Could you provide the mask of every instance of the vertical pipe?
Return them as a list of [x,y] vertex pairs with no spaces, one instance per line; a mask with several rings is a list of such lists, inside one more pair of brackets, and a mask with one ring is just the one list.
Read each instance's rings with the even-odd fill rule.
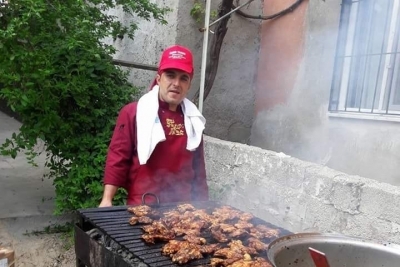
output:
[[204,31],[203,44],[202,58],[201,67],[201,78],[200,82],[199,103],[199,110],[202,114],[203,108],[204,92],[205,82],[206,66],[207,60],[208,40],[209,28],[210,12],[211,4],[211,0],[206,0],[205,15],[204,29],[206,30]]

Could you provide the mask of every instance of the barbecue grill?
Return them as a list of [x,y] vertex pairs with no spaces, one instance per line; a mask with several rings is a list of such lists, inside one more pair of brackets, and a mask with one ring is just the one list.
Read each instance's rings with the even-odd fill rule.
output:
[[[133,215],[127,211],[128,206],[117,206],[113,207],[82,209],[78,211],[79,220],[75,226],[75,241],[76,263],[76,267],[100,267],[104,266],[111,267],[115,266],[122,267],[157,267],[180,266],[206,266],[210,261],[211,255],[202,259],[191,261],[184,265],[179,265],[172,262],[170,257],[162,255],[161,251],[162,247],[166,242],[162,242],[154,244],[147,244],[141,237],[144,232],[141,228],[143,224],[130,225],[129,220]],[[203,202],[190,202],[196,209],[212,209],[227,205],[212,201],[205,201]],[[271,224],[259,218],[254,217],[251,222],[255,225],[262,224],[274,229],[278,229],[281,236],[291,234],[289,231]],[[167,204],[162,204],[150,205],[152,209],[156,209],[162,213],[176,208],[180,203],[171,203]],[[266,240],[266,243],[271,242],[273,238]],[[267,259],[266,253],[263,257]]]

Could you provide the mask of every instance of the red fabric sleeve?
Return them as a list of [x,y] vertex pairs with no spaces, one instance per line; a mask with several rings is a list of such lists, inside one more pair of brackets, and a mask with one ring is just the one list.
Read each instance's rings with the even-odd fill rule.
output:
[[193,167],[195,174],[194,180],[192,186],[192,200],[195,201],[205,201],[209,200],[209,194],[206,176],[205,162],[204,155],[204,144],[203,140],[202,140],[198,148],[195,152],[193,162]]
[[130,103],[122,108],[118,116],[110,144],[108,150],[105,169],[104,180],[104,184],[108,184],[126,188],[127,190],[129,172],[132,162],[132,156],[135,149],[135,142],[136,134],[135,129],[136,121],[135,123],[136,107],[137,103]]

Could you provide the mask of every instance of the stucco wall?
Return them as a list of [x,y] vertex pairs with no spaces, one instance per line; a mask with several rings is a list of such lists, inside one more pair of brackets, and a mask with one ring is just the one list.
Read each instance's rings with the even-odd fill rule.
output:
[[[320,163],[325,163],[328,150],[326,143],[328,139],[328,125],[327,108],[330,84],[333,70],[337,28],[339,23],[340,1],[309,1],[305,15],[304,36],[302,58],[297,71],[283,72],[275,72],[275,79],[282,80],[294,77],[296,82],[291,85],[282,86],[278,89],[290,92],[284,100],[280,100],[274,104],[273,99],[269,101],[270,105],[266,105],[263,110],[260,106],[253,125],[250,144],[275,151],[286,153],[298,158],[313,161]],[[274,53],[274,49],[270,49],[269,53]],[[285,35],[284,31],[276,34]],[[297,56],[292,61],[297,62]]]
[[[151,2],[157,3],[161,7],[168,7],[173,10],[167,14],[166,19],[169,23],[166,25],[156,23],[154,19],[147,21],[143,19],[130,16],[123,12],[122,9],[113,9],[108,13],[118,17],[125,25],[129,25],[132,21],[137,22],[138,27],[133,40],[127,37],[113,41],[112,39],[106,39],[105,42],[113,44],[117,51],[114,58],[123,60],[152,65],[157,65],[161,54],[163,50],[166,47],[175,43],[177,35],[177,19],[178,9],[180,1],[172,0],[166,0],[160,1],[152,0]],[[156,73],[153,71],[130,68],[128,69],[130,73],[129,80],[135,85],[147,89],[154,78]]]
[[[256,113],[272,106],[286,102],[288,96],[292,93],[303,54],[305,14],[309,0],[305,0],[295,9],[289,13],[276,19],[263,21],[260,33],[261,39],[255,97],[256,97],[255,106]],[[293,4],[293,0],[264,0],[264,13],[266,16],[278,13]]]
[[210,137],[205,137],[205,145],[206,163],[209,187],[213,198],[243,210],[249,211],[265,220],[294,232],[330,232],[400,243],[400,188],[357,176],[351,176],[331,169],[327,167],[303,161],[278,153],[242,144],[224,141]]
[[327,158],[327,165],[334,169],[341,170],[347,173],[360,175],[389,183],[400,187],[400,122],[375,121],[360,119],[329,118],[329,137]]
[[[221,50],[219,67],[212,91],[204,103],[203,112],[207,120],[206,132],[208,135],[232,141],[248,142],[252,124],[254,104],[254,85],[258,62],[259,38],[260,21],[245,19],[233,13],[228,24],[228,31],[225,37]],[[186,4],[181,4],[178,19],[178,36],[177,40],[193,48],[195,55],[197,69],[194,87],[197,89],[199,85],[201,60],[203,40],[203,34],[198,31],[198,27],[203,27],[203,22],[199,23],[195,23],[193,19],[187,18],[190,9],[194,1],[187,1]],[[243,8],[243,11],[252,14],[262,14],[263,0],[256,0],[249,5]],[[212,10],[216,10],[220,1],[213,1]]]
[[[296,82],[291,86],[287,86],[280,89],[291,92],[285,100],[273,105],[267,105],[257,113],[253,126],[250,144],[275,151],[282,152],[304,160],[316,162],[350,174],[359,175],[400,186],[400,134],[400,124],[396,123],[338,118],[329,117],[328,106],[333,70],[338,28],[340,15],[341,1],[308,1],[304,38],[304,48],[302,60],[295,77]],[[293,73],[282,72],[276,73],[275,79],[285,79]],[[269,52],[274,53],[274,49]]]

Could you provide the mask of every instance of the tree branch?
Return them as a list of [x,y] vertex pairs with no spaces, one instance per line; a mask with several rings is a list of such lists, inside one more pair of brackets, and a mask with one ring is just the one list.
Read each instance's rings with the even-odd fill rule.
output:
[[[297,8],[303,1],[304,0],[295,0],[297,1],[287,8],[275,14],[267,16],[257,15],[251,15],[244,12],[240,10],[237,10],[236,13],[241,16],[247,18],[252,19],[269,20],[274,19],[281,16],[285,15],[291,12]],[[235,5],[232,5],[232,8],[235,8]]]

